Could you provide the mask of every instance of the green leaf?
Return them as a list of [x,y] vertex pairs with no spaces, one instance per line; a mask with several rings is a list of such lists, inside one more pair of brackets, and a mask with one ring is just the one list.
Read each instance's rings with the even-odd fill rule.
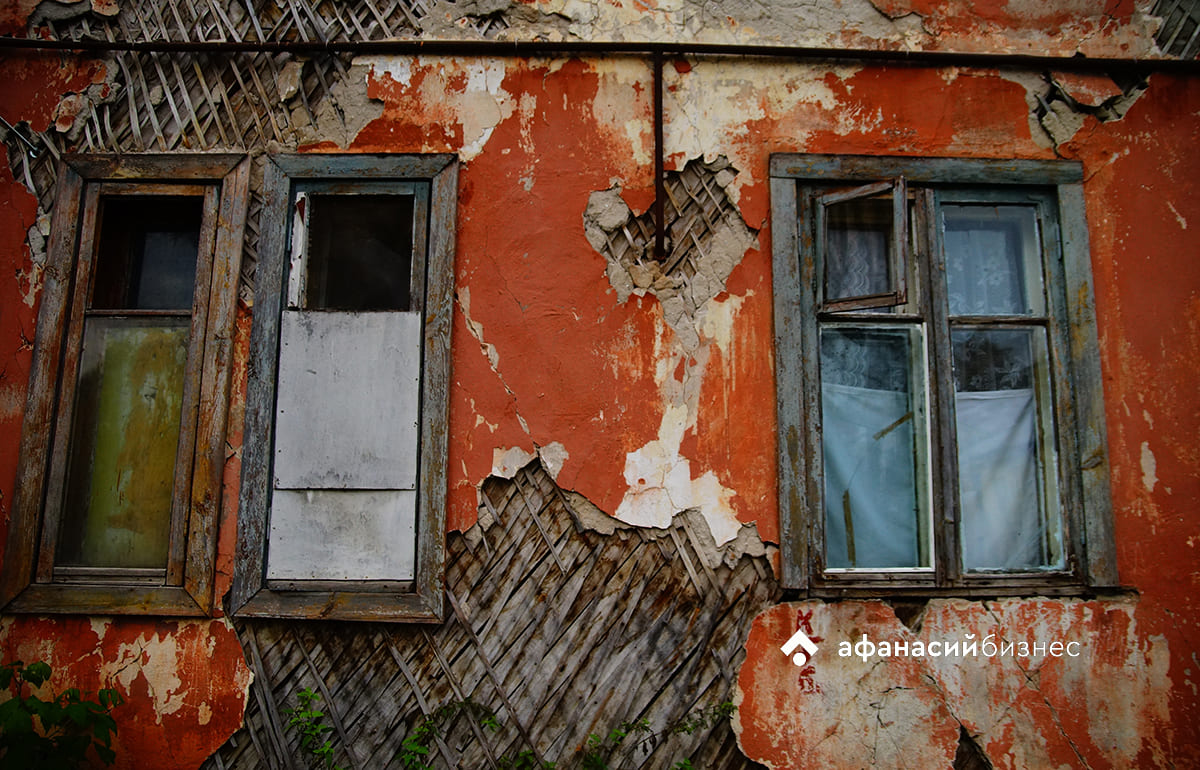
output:
[[32,686],[37,687],[50,678],[52,672],[49,665],[41,661],[37,661],[26,666],[21,675],[23,680]]
[[32,716],[30,712],[22,707],[22,701],[15,698],[0,704],[0,733],[7,737],[12,734],[32,733]]

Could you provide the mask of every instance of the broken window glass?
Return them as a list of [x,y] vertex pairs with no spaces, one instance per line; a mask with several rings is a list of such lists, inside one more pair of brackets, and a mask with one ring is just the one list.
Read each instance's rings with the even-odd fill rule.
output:
[[367,194],[345,195],[313,194],[307,196],[307,256],[304,283],[304,307],[311,310],[382,311],[404,311],[410,308],[410,287],[413,251],[413,195]]

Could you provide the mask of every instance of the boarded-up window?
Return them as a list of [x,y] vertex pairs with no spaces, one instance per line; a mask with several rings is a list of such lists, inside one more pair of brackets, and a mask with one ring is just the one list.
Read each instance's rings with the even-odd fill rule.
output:
[[210,611],[228,382],[230,338],[244,216],[247,161],[240,156],[115,158],[91,156],[72,157],[64,170],[55,207],[48,276],[38,328],[38,342],[22,447],[21,477],[4,573],[4,591],[10,610],[127,613],[204,614]]
[[270,210],[259,276],[254,352],[264,376],[250,380],[247,442],[263,449],[246,452],[235,603],[245,615],[440,620],[445,480],[445,413],[456,167],[448,156],[276,156],[270,171],[279,193]]

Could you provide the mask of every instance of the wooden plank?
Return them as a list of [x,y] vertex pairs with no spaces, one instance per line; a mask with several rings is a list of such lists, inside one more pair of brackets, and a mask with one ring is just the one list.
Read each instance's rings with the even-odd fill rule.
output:
[[[772,178],[770,182],[772,260],[776,391],[778,480],[782,584],[786,587],[800,589],[807,588],[809,569],[809,520],[812,515],[806,483],[808,443],[805,439],[805,409],[813,407],[806,401],[804,387],[805,317],[802,302],[801,244],[799,228],[800,214],[796,183],[790,179]],[[802,257],[811,260],[810,249],[805,249]]]
[[51,580],[62,518],[67,477],[67,469],[85,321],[85,310],[88,304],[91,279],[95,258],[99,203],[98,189],[90,185],[83,190],[79,227],[79,244],[72,257],[73,282],[68,314],[58,332],[65,335],[55,375],[57,394],[53,422],[48,421],[42,428],[50,438],[51,451],[46,493],[42,503],[42,535],[37,562],[37,579],[43,583]]
[[814,182],[841,182],[874,181],[902,176],[910,182],[931,182],[951,184],[1011,185],[1045,185],[1074,184],[1083,181],[1082,164],[1074,161],[1015,159],[951,158],[802,154],[781,154],[771,155],[770,177],[808,180]]
[[249,649],[250,665],[256,676],[256,681],[262,684],[257,687],[251,685],[258,703],[259,711],[268,727],[266,734],[273,749],[274,757],[282,760],[282,765],[289,770],[296,770],[283,729],[274,699],[270,698],[269,681],[265,673],[262,657],[258,648],[253,627],[250,627],[244,639]]
[[[420,684],[413,675],[403,657],[394,645],[389,645],[389,649],[398,667],[410,684],[411,690],[419,705],[423,715],[427,717],[431,715],[435,709],[431,707],[424,697]],[[459,761],[456,753],[452,752],[446,744],[440,732],[434,731],[433,740],[447,765],[451,767],[458,765]]]
[[1085,202],[1082,184],[1059,187],[1059,206],[1062,253],[1070,330],[1069,356],[1072,392],[1074,396],[1076,435],[1075,457],[1079,463],[1079,474],[1082,478],[1083,542],[1088,585],[1100,587],[1114,587],[1119,585],[1116,554],[1101,363],[1100,359]]
[[112,155],[81,154],[68,156],[65,161],[84,179],[127,180],[159,180],[167,182],[181,178],[197,178],[222,179],[239,165],[244,159],[244,154],[219,153],[165,154],[161,153],[140,153],[136,154]]
[[328,715],[341,742],[342,749],[349,755],[352,766],[362,767],[362,760],[354,744],[350,739],[342,719],[338,702],[326,684],[322,671],[315,664],[306,644],[293,633],[293,638],[296,642],[296,648],[300,650],[311,674],[315,680],[323,698],[323,704],[320,709]]
[[193,597],[181,587],[163,586],[145,586],[62,583],[39,583],[30,585],[7,605],[6,611],[29,613],[59,613],[66,612],[101,615],[151,615],[167,617],[191,617],[207,615],[205,609],[198,605]]
[[208,326],[208,315],[219,208],[219,191],[211,186],[205,190],[197,251],[185,371],[183,382],[182,405],[175,458],[167,568],[167,584],[182,585],[187,557],[186,540],[192,508],[192,481],[195,469],[198,424]]
[[208,321],[204,334],[205,340],[203,371],[205,375],[201,385],[193,485],[190,491],[191,513],[188,530],[187,566],[183,584],[200,605],[210,611],[214,605],[213,582],[220,517],[231,377],[233,369],[233,338],[249,189],[250,158],[244,157],[223,179],[217,219],[211,284],[209,288]]
[[54,406],[58,391],[58,364],[63,346],[74,273],[74,256],[83,192],[83,178],[63,163],[59,171],[58,190],[53,211],[46,267],[44,272],[36,336],[25,408],[18,469],[5,553],[5,569],[0,572],[0,606],[6,605],[33,580],[38,546],[38,534],[49,462],[49,447],[46,437],[52,423]]
[[352,156],[315,153],[283,153],[273,155],[271,159],[286,174],[293,177],[303,177],[359,179],[434,179],[457,164],[457,156],[449,154],[431,154],[413,155],[360,153]]
[[268,161],[265,171],[264,188],[265,192],[256,273],[255,310],[253,316],[245,409],[241,491],[239,499],[238,530],[235,571],[231,594],[231,606],[235,614],[265,586],[265,550],[271,493],[271,456],[274,443],[274,419],[276,368],[278,359],[279,331],[287,237],[286,228],[289,222],[290,180],[277,164]]

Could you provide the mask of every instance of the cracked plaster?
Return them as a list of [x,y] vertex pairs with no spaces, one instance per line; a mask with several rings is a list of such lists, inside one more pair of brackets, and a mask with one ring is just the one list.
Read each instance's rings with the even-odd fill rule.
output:
[[[623,475],[627,489],[614,515],[620,520],[637,526],[668,527],[675,512],[695,508],[702,514],[718,546],[735,539],[741,526],[731,502],[736,492],[724,486],[713,470],[696,471],[682,450],[686,433],[697,430],[702,381],[713,347],[727,348],[740,298],[722,296],[729,275],[748,250],[757,247],[756,236],[733,210],[722,217],[704,254],[696,249],[688,257],[696,272],[689,276],[663,274],[659,263],[652,261],[618,262],[606,247],[607,234],[620,228],[634,215],[616,188],[592,193],[583,220],[590,245],[605,255],[608,262],[607,275],[621,303],[631,296],[653,295],[661,303],[663,320],[673,332],[667,349],[656,350],[656,379],[664,408],[656,439],[627,453]],[[727,187],[737,175],[721,157],[701,172],[713,174]]]
[[[461,130],[461,143],[457,150],[460,161],[469,162],[481,153],[498,124],[512,116],[517,106],[517,99],[502,87],[509,62],[504,59],[476,60],[471,61],[443,58],[363,57],[355,62],[369,68],[368,81],[388,81],[426,106],[425,121],[438,121],[444,131],[450,124]],[[446,149],[431,143],[425,150],[433,151]],[[389,110],[385,108],[383,117],[387,117]]]
[[1001,71],[1000,76],[1022,86],[1026,92],[1026,102],[1029,108],[1028,120],[1032,137],[1039,145],[1058,151],[1061,147],[1075,138],[1091,118],[1103,123],[1122,119],[1148,88],[1147,82],[1131,82],[1123,86],[1104,76],[1085,76],[1063,73],[1039,73],[1014,71]]
[[[915,632],[902,625],[888,605],[877,601],[824,603],[812,601],[774,606],[756,618],[739,682],[735,728],[745,754],[771,768],[818,766],[943,767],[951,765],[962,726],[997,768],[1137,765],[1151,725],[1168,719],[1169,652],[1165,638],[1138,630],[1136,602],[1017,599],[988,602],[942,599],[930,601]],[[842,643],[857,644],[864,637],[876,644],[882,641],[930,642],[983,641],[1039,643],[1079,642],[1079,657],[1027,656],[840,656]],[[796,668],[778,647],[804,625],[819,649],[806,669]]]

